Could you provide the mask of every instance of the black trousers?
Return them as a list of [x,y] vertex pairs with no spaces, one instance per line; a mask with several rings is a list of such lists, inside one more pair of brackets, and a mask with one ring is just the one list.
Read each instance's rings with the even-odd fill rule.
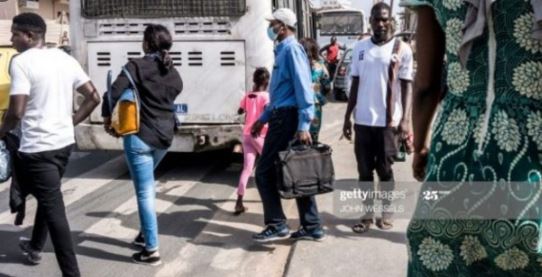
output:
[[328,72],[330,75],[330,79],[333,80],[335,75],[335,71],[337,70],[337,66],[338,62],[336,61],[332,63],[328,63]]
[[[369,195],[380,195],[375,193],[374,172],[375,170],[379,178],[379,191],[388,193],[393,191],[395,187],[394,177],[392,167],[397,150],[396,133],[396,129],[391,127],[376,127],[360,125],[354,125],[355,137],[355,154],[356,158],[360,184],[362,190],[369,192]],[[370,207],[374,207],[374,201],[376,197],[367,197],[363,202],[367,210],[363,218],[371,219],[374,215],[374,210]],[[392,202],[387,198],[381,198],[384,210],[383,215],[387,216],[391,215],[391,211],[387,210]]]
[[[277,168],[275,164],[278,158],[278,153],[283,150],[287,149],[289,143],[295,136],[297,130],[298,120],[298,113],[296,108],[284,108],[274,110],[271,117],[261,156],[256,169],[256,181],[258,190],[263,203],[264,213],[264,224],[278,226],[286,224],[286,221],[277,187]],[[301,225],[308,230],[313,230],[321,226],[321,221],[318,212],[316,202],[314,197],[304,197],[296,199]]]
[[56,258],[62,272],[63,276],[80,276],[79,270],[67,218],[61,190],[61,179],[64,173],[73,145],[61,149],[36,153],[28,153],[18,152],[16,162],[19,163],[16,167],[20,171],[18,175],[22,180],[21,184],[25,186],[25,190],[34,196],[37,200],[38,205],[30,244],[33,249],[41,251],[45,244],[49,232],[54,247]]
[[[9,202],[11,213],[17,213],[14,224],[17,226],[22,225],[25,216],[26,208],[26,198],[28,194],[22,187],[19,180],[15,166],[15,162],[12,162],[12,172],[10,188],[10,200]],[[10,158],[14,161],[17,159],[17,152],[20,145],[20,141],[19,137],[9,132],[4,139],[7,148],[10,152]]]

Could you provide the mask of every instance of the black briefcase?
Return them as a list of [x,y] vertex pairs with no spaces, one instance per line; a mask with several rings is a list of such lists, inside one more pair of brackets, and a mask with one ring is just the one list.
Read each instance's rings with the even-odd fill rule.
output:
[[332,159],[332,150],[330,146],[324,144],[320,144],[308,146],[303,145],[293,146],[290,144],[287,150],[279,152],[279,157],[277,161],[278,189],[280,196],[285,199],[289,199],[316,195],[333,191],[334,177],[335,177]]

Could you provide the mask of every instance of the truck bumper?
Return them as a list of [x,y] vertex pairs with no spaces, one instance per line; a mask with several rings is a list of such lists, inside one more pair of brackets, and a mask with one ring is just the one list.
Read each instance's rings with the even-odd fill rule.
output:
[[[169,151],[174,152],[197,152],[227,148],[232,147],[241,141],[243,124],[231,124],[229,125],[189,125],[181,126],[177,131]],[[80,125],[75,128],[75,137],[78,148],[82,150],[123,150],[122,139],[113,137],[107,134],[101,124],[90,124],[86,123]]]

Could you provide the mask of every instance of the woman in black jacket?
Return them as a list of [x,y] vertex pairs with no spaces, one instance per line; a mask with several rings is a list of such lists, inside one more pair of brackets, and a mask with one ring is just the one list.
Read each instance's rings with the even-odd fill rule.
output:
[[[150,24],[145,30],[143,43],[144,57],[130,61],[124,66],[136,84],[140,104],[140,128],[137,134],[128,135],[123,137],[124,149],[128,165],[134,184],[137,199],[139,215],[141,225],[140,232],[133,243],[145,248],[132,256],[133,262],[150,265],[159,265],[161,261],[158,251],[158,233],[157,218],[155,210],[155,187],[154,170],[165,155],[173,139],[175,126],[174,101],[183,89],[182,81],[178,72],[174,67],[168,52],[172,46],[172,36],[165,26]],[[111,97],[113,104],[117,102],[124,90],[130,86],[130,81],[123,71],[113,83],[111,89]],[[111,122],[108,101],[104,101],[102,112],[104,119],[104,128],[110,135],[117,136],[111,126]]]

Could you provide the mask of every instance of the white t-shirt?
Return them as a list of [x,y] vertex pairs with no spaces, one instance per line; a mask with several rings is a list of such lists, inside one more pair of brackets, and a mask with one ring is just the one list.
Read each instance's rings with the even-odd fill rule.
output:
[[10,69],[11,81],[10,95],[29,95],[25,113],[21,123],[22,135],[19,151],[27,153],[33,153],[60,149],[74,143],[74,129],[72,117],[73,105],[73,94],[75,89],[91,80],[75,59],[59,49],[32,48],[13,58]]
[[[354,48],[352,55],[351,74],[354,77],[359,77],[358,95],[354,115],[355,124],[368,126],[381,127],[386,127],[386,106],[387,84],[389,77],[388,71],[392,56],[395,39],[381,46],[375,45],[370,38],[368,38],[357,43]],[[400,79],[411,81],[413,77],[413,58],[412,51],[409,46],[401,42],[399,53],[397,58],[399,62],[398,76],[393,84],[393,105],[392,126],[397,127],[402,117],[403,109],[401,99],[401,92]]]

